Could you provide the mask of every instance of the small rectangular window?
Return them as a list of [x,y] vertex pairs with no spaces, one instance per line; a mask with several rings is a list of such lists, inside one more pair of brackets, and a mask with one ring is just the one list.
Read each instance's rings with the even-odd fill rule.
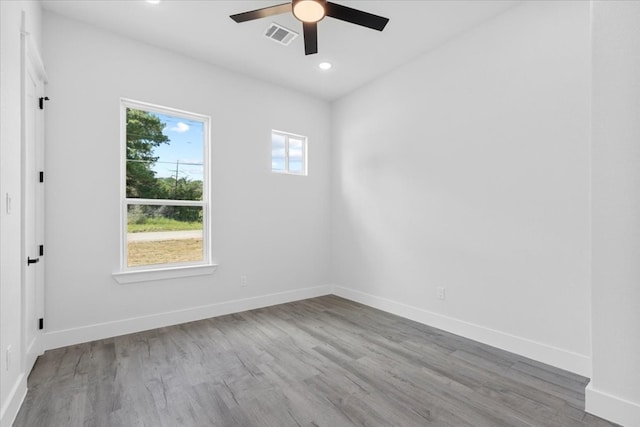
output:
[[209,264],[208,179],[209,175],[207,154],[209,150],[209,117],[134,101],[122,100],[123,189],[122,210],[123,219],[122,270],[153,269],[174,266]]
[[303,136],[291,134],[273,130],[271,143],[272,153],[272,172],[302,175],[307,175],[307,138]]

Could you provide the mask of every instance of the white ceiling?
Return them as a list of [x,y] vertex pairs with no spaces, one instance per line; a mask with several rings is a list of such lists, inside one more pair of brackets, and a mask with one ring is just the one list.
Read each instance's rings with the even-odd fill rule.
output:
[[[383,33],[327,17],[318,24],[318,54],[305,56],[302,35],[286,47],[262,36],[270,22],[275,22],[302,34],[302,26],[292,15],[286,14],[238,24],[230,19],[229,15],[282,3],[287,0],[258,1],[252,0],[165,0],[155,6],[143,0],[43,0],[44,8],[147,43],[187,55],[227,69],[329,100],[336,99],[515,5],[520,0],[334,0],[334,2],[391,18]],[[330,61],[334,67],[328,71],[321,71],[316,65],[323,61]]]

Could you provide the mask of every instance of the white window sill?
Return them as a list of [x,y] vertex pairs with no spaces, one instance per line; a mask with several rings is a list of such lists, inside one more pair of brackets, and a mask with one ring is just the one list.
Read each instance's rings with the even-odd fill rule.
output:
[[113,273],[112,276],[118,283],[123,284],[150,281],[188,277],[208,275],[212,274],[218,266],[215,264],[209,264],[205,265],[173,267],[144,270],[135,270]]

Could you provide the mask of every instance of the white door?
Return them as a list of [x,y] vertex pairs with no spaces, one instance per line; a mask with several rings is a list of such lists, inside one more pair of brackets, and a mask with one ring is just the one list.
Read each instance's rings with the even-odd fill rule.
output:
[[42,333],[39,320],[44,317],[44,260],[41,254],[44,232],[44,184],[40,182],[40,173],[43,169],[44,157],[44,111],[40,107],[40,98],[44,96],[44,71],[38,54],[26,33],[23,37],[23,97],[22,120],[22,164],[23,172],[22,205],[23,222],[22,228],[23,277],[22,290],[23,312],[23,348],[25,372],[30,372],[38,356],[43,352]]

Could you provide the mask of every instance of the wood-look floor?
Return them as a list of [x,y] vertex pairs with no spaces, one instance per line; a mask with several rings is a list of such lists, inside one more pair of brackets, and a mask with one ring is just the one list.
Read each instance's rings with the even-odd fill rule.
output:
[[28,382],[29,390],[14,426],[325,426],[463,426],[484,427],[511,426],[608,426],[614,425],[584,412],[584,389],[588,379],[334,296],[327,296],[48,351],[39,358]]

